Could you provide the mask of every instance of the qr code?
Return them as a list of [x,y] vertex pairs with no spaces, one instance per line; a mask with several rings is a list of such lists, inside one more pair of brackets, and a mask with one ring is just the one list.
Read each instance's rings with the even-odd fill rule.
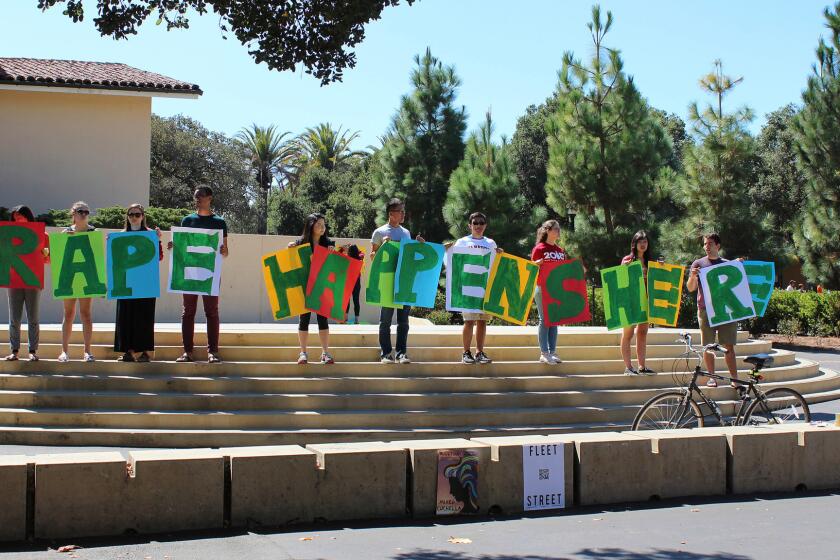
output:
[[549,469],[539,469],[539,480],[548,480],[549,478]]

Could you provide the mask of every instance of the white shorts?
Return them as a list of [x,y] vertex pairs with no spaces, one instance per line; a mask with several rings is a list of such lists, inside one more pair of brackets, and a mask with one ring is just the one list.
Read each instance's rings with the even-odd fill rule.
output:
[[489,314],[481,313],[473,313],[463,312],[462,315],[464,321],[488,321],[492,318]]

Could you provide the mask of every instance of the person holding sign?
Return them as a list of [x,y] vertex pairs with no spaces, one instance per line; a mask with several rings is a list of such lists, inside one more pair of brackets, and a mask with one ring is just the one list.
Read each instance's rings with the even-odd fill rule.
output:
[[[154,326],[156,298],[150,297],[142,298],[117,298],[114,340],[114,351],[124,353],[117,360],[127,362],[150,362],[149,352],[154,352]],[[149,231],[143,206],[139,204],[132,204],[127,208],[123,232],[138,231]],[[163,259],[163,251],[162,244],[158,240],[158,262]],[[159,228],[155,228],[159,240],[162,235]],[[135,352],[141,352],[140,356],[135,356]]]
[[[564,249],[557,245],[561,230],[560,223],[556,220],[548,220],[537,229],[536,242],[531,254],[531,260],[537,264],[544,262],[563,261],[569,259]],[[541,354],[538,362],[546,364],[558,364],[563,362],[556,353],[557,326],[546,326],[547,318],[543,312],[541,288],[537,286],[535,293],[535,300],[539,316],[538,337]]]
[[[484,313],[476,313],[462,312],[464,324],[462,333],[463,347],[462,364],[487,364],[493,362],[484,351],[484,344],[486,336],[486,325],[491,316]],[[481,250],[485,254],[494,252],[498,254],[503,252],[493,240],[484,235],[487,223],[487,217],[482,212],[474,212],[469,217],[468,222],[471,234],[458,239],[455,243],[448,243],[444,245],[447,250],[452,246],[471,248]],[[473,336],[473,328],[475,328],[476,348],[477,352],[474,358],[471,352],[471,348]]]
[[[396,363],[407,364],[412,363],[407,355],[407,340],[409,329],[409,320],[410,306],[404,305],[396,310],[397,320],[396,356],[393,355],[390,334],[390,329],[395,309],[390,307],[381,307],[379,329],[380,359],[382,363]],[[401,225],[405,218],[405,208],[403,202],[397,198],[391,198],[386,207],[389,222],[373,231],[371,242],[372,247],[370,256],[373,260],[380,246],[391,241],[399,242],[403,239],[411,239],[410,231]],[[420,242],[425,241],[419,234],[415,239]]]
[[[695,260],[691,265],[689,277],[686,283],[686,288],[691,292],[697,291],[698,320],[701,331],[701,345],[714,344],[716,334],[718,343],[726,348],[725,361],[731,377],[737,378],[736,356],[734,350],[737,338],[737,322],[732,322],[710,327],[703,290],[700,281],[700,269],[723,263],[729,260],[720,257],[721,240],[717,233],[710,233],[703,236],[703,246],[706,256]],[[715,373],[715,355],[707,351],[704,355],[704,362],[708,372]],[[710,387],[717,387],[715,379],[709,378],[706,384]]]
[[[219,230],[223,231],[223,238],[219,251],[224,258],[228,254],[226,221],[212,212],[213,190],[207,186],[201,186],[194,191],[194,201],[196,212],[188,215],[182,219],[181,227],[197,228]],[[201,295],[207,324],[208,352],[208,363],[218,363],[222,362],[219,352],[219,333],[220,321],[218,307],[219,296],[207,295]],[[175,362],[193,362],[195,316],[197,308],[198,294],[191,294],[183,293],[182,337],[184,352]],[[167,247],[171,250],[173,245],[170,240]]]
[[[289,243],[289,247],[293,247],[308,244],[314,247],[319,245],[335,251],[335,243],[327,237],[326,230],[325,217],[317,212],[309,215],[306,219],[301,237],[294,241]],[[312,312],[306,312],[299,316],[298,336],[300,347],[300,351],[297,364],[308,364],[308,330]],[[319,338],[321,342],[322,352],[320,360],[324,364],[333,364],[334,360],[329,351],[329,333],[328,318],[316,313]]]
[[[27,318],[29,361],[38,361],[37,351],[39,344],[39,305],[42,288],[16,288],[8,287],[9,326],[9,341],[12,352],[4,358],[9,361],[17,361],[20,347],[20,336],[22,317],[25,308]],[[11,221],[20,223],[35,222],[35,218],[30,208],[23,205],[11,208],[10,213]],[[44,263],[49,263],[49,248],[45,245],[42,251]],[[49,239],[44,235],[45,244]]]
[[[92,329],[92,298],[72,298],[64,299],[63,306],[64,310],[62,328],[62,352],[58,358],[58,362],[69,362],[69,343],[76,312],[76,304],[78,300],[79,313],[82,324],[84,347],[83,361],[92,363],[95,359],[91,351]],[[78,201],[72,205],[71,212],[73,224],[61,231],[65,234],[70,234],[81,232],[95,231],[95,228],[88,223],[90,212],[89,206],[84,201]]]
[[[620,347],[625,367],[624,375],[655,375],[654,371],[645,366],[647,336],[649,327],[648,323],[641,323],[636,325],[632,325],[623,329]],[[642,264],[645,282],[647,286],[648,265],[650,252],[649,240],[645,231],[640,230],[633,237],[631,241],[631,253],[623,257],[621,261],[621,265],[627,265],[638,260]],[[637,336],[636,341],[637,359],[639,367],[637,371],[632,366],[630,345],[635,334]]]

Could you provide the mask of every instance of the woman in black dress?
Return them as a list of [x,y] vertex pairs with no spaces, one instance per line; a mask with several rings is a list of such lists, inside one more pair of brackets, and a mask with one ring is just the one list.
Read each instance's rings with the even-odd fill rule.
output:
[[[154,352],[154,323],[156,298],[138,298],[136,299],[117,299],[114,351],[124,353],[117,360],[128,362],[150,362],[149,352]],[[141,204],[132,204],[127,210],[124,231],[148,231],[144,209]],[[159,261],[163,258],[162,245],[159,241]],[[160,230],[156,228],[160,240],[161,235]],[[135,356],[135,352],[140,352],[140,356]]]

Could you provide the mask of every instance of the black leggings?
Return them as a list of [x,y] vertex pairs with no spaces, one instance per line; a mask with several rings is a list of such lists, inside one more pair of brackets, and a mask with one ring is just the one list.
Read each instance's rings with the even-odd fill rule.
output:
[[[309,313],[301,314],[299,317],[299,331],[308,331],[310,320],[312,314],[310,311]],[[327,317],[321,316],[323,315],[316,314],[317,322],[319,330],[327,330],[329,329]]]
[[[361,287],[359,278],[357,281],[353,289],[352,296],[352,301],[354,308],[354,316],[358,317],[360,310],[360,289]],[[348,299],[348,304],[345,313],[349,313],[351,301]]]

